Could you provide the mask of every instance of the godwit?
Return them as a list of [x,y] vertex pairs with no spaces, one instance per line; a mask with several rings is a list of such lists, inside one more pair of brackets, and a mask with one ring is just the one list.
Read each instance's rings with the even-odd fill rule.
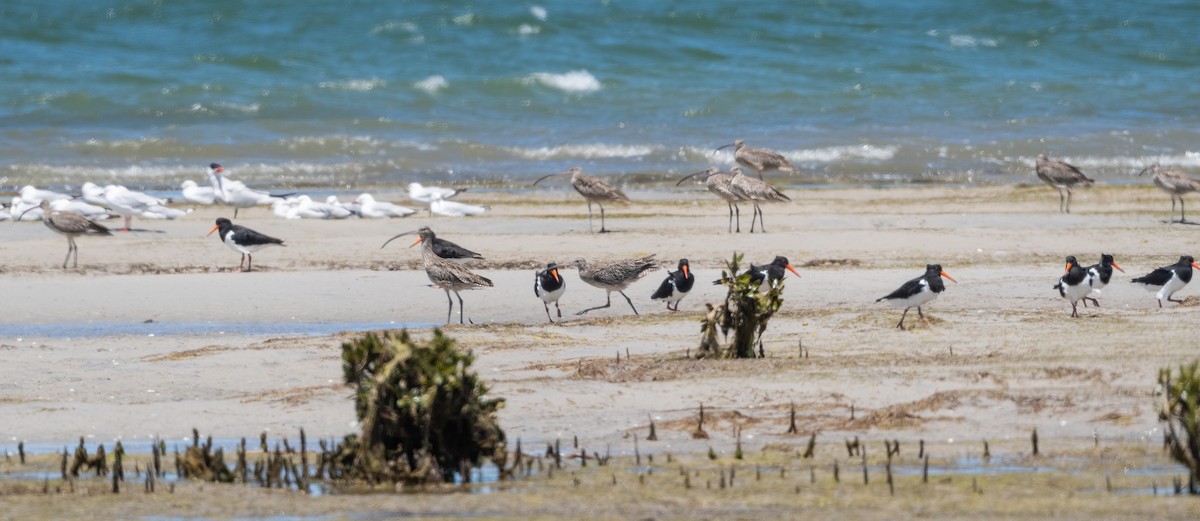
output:
[[1087,301],[1091,300],[1093,304],[1099,307],[1098,300],[1094,297],[1100,294],[1101,290],[1110,282],[1114,267],[1124,273],[1124,271],[1116,262],[1112,254],[1101,254],[1101,258],[1100,263],[1090,266],[1086,268],[1091,279],[1091,290],[1088,296],[1083,299],[1085,307],[1087,306]]
[[1183,198],[1184,194],[1200,190],[1200,180],[1193,179],[1180,169],[1173,166],[1163,170],[1157,162],[1139,172],[1139,176],[1149,171],[1153,171],[1153,183],[1161,189],[1171,195],[1172,208],[1170,216],[1167,222],[1172,222],[1176,199],[1179,200],[1181,215],[1180,223],[1185,223]]
[[734,156],[737,163],[755,171],[761,181],[764,171],[778,170],[789,173],[797,173],[795,167],[785,158],[780,154],[766,149],[750,147],[745,147],[743,139],[738,139],[733,143],[724,145],[716,149],[716,151],[733,146],[735,150]]
[[491,280],[469,271],[464,268],[437,255],[433,248],[435,234],[427,227],[423,227],[417,230],[418,238],[412,245],[422,243],[422,261],[428,277],[433,284],[445,291],[449,302],[447,320],[449,324],[453,308],[453,301],[449,295],[452,290],[458,298],[460,311],[460,324],[464,324],[464,316],[463,302],[459,291],[466,290],[493,287]]
[[611,303],[611,292],[615,291],[621,294],[627,301],[637,316],[638,313],[628,296],[622,292],[630,284],[641,278],[646,272],[657,268],[653,262],[654,254],[639,258],[605,262],[589,263],[584,259],[577,259],[573,262],[578,269],[580,278],[583,282],[606,291],[606,304],[577,312],[576,315],[583,315],[590,311],[610,307]]
[[557,264],[553,262],[547,264],[546,269],[537,271],[535,275],[535,282],[534,287],[535,295],[543,301],[547,316],[551,323],[554,322],[550,315],[548,308],[548,304],[552,302],[555,303],[558,317],[561,319],[562,315],[558,302],[565,290],[565,282],[559,273]]
[[737,203],[743,200],[731,190],[732,175],[721,172],[715,167],[710,167],[705,171],[694,173],[684,177],[677,182],[676,186],[680,185],[683,181],[693,177],[704,176],[703,180],[708,191],[716,195],[727,203],[729,208],[729,232],[734,233],[734,227],[735,211],[737,216],[737,232],[740,233],[740,210]]
[[1072,318],[1078,318],[1077,303],[1080,299],[1086,301],[1087,296],[1093,290],[1092,279],[1087,269],[1083,268],[1074,256],[1066,256],[1066,270],[1053,289],[1057,289],[1062,297],[1068,299],[1072,306]]
[[896,327],[904,331],[903,322],[910,307],[917,307],[920,319],[927,324],[929,323],[922,313],[921,307],[934,299],[946,289],[940,277],[944,277],[956,283],[958,282],[949,275],[943,271],[940,264],[929,264],[926,268],[926,272],[921,276],[905,282],[901,287],[889,294],[876,300],[876,302],[887,300],[890,305],[896,308],[903,307],[904,311],[900,320]]
[[444,259],[459,263],[461,264],[476,259],[485,259],[482,255],[436,236],[429,227],[423,227],[416,231],[410,231],[399,234],[387,240],[381,247],[381,249],[393,240],[402,236],[418,233],[424,230],[428,232],[428,238],[424,241],[431,245],[435,255]]
[[[73,251],[75,258],[73,267],[78,267],[78,256],[77,247],[74,238],[78,236],[89,235],[107,236],[112,235],[111,231],[107,228],[86,218],[79,214],[66,211],[52,210],[49,200],[43,199],[37,208],[41,210],[44,225],[54,231],[67,237],[69,248],[62,267],[66,269]],[[25,212],[32,210],[28,208]],[[20,220],[19,216],[16,220]]]
[[242,258],[237,271],[241,271],[242,265],[246,264],[246,272],[252,271],[252,253],[271,245],[286,246],[283,240],[277,239],[239,225],[235,225],[227,218],[217,218],[214,226],[207,235],[219,230],[219,237],[229,248],[242,254]]
[[602,223],[600,233],[606,233],[604,218],[604,210],[603,203],[608,202],[623,204],[631,202],[622,191],[603,180],[583,173],[581,167],[574,167],[567,171],[551,174],[544,176],[533,183],[534,187],[543,180],[553,176],[570,175],[572,185],[577,192],[584,197],[588,204],[589,220],[589,231],[593,231],[592,222],[592,203],[596,202],[600,206],[601,218]]
[[1190,282],[1193,268],[1200,269],[1200,265],[1196,264],[1193,257],[1184,255],[1173,265],[1158,268],[1144,276],[1132,279],[1131,282],[1142,286],[1148,291],[1157,292],[1158,305],[1162,308],[1162,299],[1182,304],[1181,300],[1171,299],[1172,295]]
[[354,200],[360,207],[361,216],[365,218],[401,218],[417,213],[413,209],[387,202],[382,202],[376,201],[374,197],[367,193],[363,193]]
[[746,176],[740,167],[734,167],[732,171],[734,175],[731,179],[730,184],[731,191],[740,198],[751,201],[754,208],[750,233],[754,233],[754,221],[757,216],[761,233],[765,233],[765,225],[762,220],[762,213],[759,202],[791,202],[790,198],[764,181]]
[[[1093,185],[1094,181],[1081,172],[1077,167],[1061,161],[1050,161],[1044,153],[1037,155],[1035,170],[1037,177],[1060,192],[1060,213],[1070,213],[1071,188],[1077,185],[1088,187]],[[1064,204],[1064,190],[1066,195]]]
[[667,309],[671,311],[678,311],[678,304],[682,299],[692,288],[695,282],[695,276],[691,273],[688,260],[684,258],[679,260],[677,271],[669,272],[666,278],[651,297],[652,300],[662,300],[666,302]]

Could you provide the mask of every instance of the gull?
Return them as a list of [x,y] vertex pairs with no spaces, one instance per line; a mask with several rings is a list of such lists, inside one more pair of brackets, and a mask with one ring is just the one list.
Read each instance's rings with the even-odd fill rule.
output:
[[430,202],[430,212],[437,215],[453,217],[472,216],[484,213],[488,209],[482,206],[466,204],[453,201],[444,200],[440,194],[434,194]]
[[181,185],[181,194],[183,199],[194,204],[206,205],[214,205],[217,201],[213,187],[201,187],[195,181],[189,180],[184,180]]
[[316,202],[306,195],[301,195],[296,198],[297,203],[296,214],[301,218],[340,219],[349,217],[353,214],[344,207],[323,202]]
[[43,216],[40,207],[40,203],[27,203],[19,196],[12,198],[12,203],[10,207],[10,215],[13,221],[29,221],[42,220]]
[[50,201],[50,208],[55,211],[72,212],[77,213],[91,220],[103,220],[107,219],[111,216],[106,208],[88,203],[84,201],[60,199]]
[[363,217],[361,204],[357,201],[346,203],[341,202],[336,195],[331,195],[326,198],[326,203],[332,205],[341,207],[351,212],[352,215],[358,217]]
[[428,204],[432,202],[434,196],[437,195],[444,199],[449,199],[467,190],[466,188],[459,188],[427,187],[423,186],[419,183],[414,182],[409,184],[407,188],[410,199],[414,201]]
[[235,207],[234,217],[236,218],[239,209],[262,205],[271,205],[273,199],[279,197],[266,192],[248,188],[245,184],[238,181],[224,179],[224,170],[222,166],[213,162],[209,167],[208,174],[216,199],[224,204]]
[[355,199],[355,203],[359,205],[361,209],[361,216],[365,218],[399,218],[406,217],[417,212],[410,208],[388,202],[380,202],[375,200],[373,196],[367,193],[363,193]]
[[26,185],[21,188],[19,193],[22,200],[26,203],[37,206],[43,200],[51,201],[60,200],[68,200],[74,198],[70,195],[48,190],[39,189],[31,185]]

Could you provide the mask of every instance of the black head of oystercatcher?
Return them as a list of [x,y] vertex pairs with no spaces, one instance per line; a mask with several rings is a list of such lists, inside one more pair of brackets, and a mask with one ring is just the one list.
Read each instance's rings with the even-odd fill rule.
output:
[[229,248],[242,254],[242,258],[237,271],[241,271],[242,265],[245,264],[247,272],[252,271],[252,253],[267,246],[273,245],[286,246],[283,240],[271,237],[248,228],[233,224],[228,218],[217,218],[214,226],[207,235],[219,231],[219,237]]
[[558,302],[565,290],[565,282],[559,273],[558,266],[556,263],[552,262],[547,264],[545,269],[537,271],[535,275],[535,283],[534,287],[535,295],[543,301],[547,316],[551,323],[554,322],[550,315],[548,308],[548,304],[552,302],[555,303],[558,317],[561,319],[562,315]]
[[1149,291],[1156,292],[1158,303],[1161,309],[1163,299],[1181,304],[1182,300],[1172,299],[1172,295],[1190,282],[1193,268],[1200,269],[1200,265],[1196,264],[1192,256],[1184,255],[1173,265],[1158,268],[1146,275],[1132,279],[1131,282],[1142,286]]
[[693,287],[696,277],[691,273],[688,260],[684,258],[679,260],[677,271],[669,272],[666,278],[652,296],[652,300],[662,300],[666,302],[668,310],[678,311],[678,305],[681,300]]
[[1072,318],[1078,318],[1077,305],[1078,301],[1085,298],[1093,290],[1092,278],[1088,270],[1081,266],[1075,256],[1068,256],[1064,259],[1066,263],[1065,271],[1053,288],[1059,291],[1060,296],[1069,300],[1072,306]]
[[1091,283],[1092,289],[1088,296],[1083,298],[1083,302],[1086,307],[1089,300],[1098,307],[1098,302],[1095,296],[1100,294],[1100,291],[1108,284],[1111,279],[1114,267],[1121,272],[1125,272],[1115,261],[1113,255],[1101,253],[1100,263],[1090,266],[1086,268],[1091,279]]
[[928,264],[923,275],[908,281],[891,293],[876,300],[878,302],[885,300],[894,308],[904,308],[904,312],[896,328],[904,330],[903,323],[909,308],[917,307],[920,319],[928,324],[927,320],[922,313],[921,306],[935,299],[946,288],[940,277],[944,277],[956,283],[958,282],[943,270],[941,264]]

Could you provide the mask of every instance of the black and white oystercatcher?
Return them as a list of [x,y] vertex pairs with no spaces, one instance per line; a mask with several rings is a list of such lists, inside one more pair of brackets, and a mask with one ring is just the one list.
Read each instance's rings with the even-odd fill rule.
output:
[[438,237],[427,227],[422,227],[420,230],[401,233],[389,239],[381,246],[381,250],[388,245],[391,241],[403,236],[413,234],[418,234],[423,230],[429,230],[429,238],[434,254],[441,258],[462,264],[472,260],[485,259],[482,255],[470,250],[450,241]]
[[917,307],[920,319],[928,324],[927,320],[922,313],[921,306],[935,299],[946,288],[940,277],[944,277],[956,283],[958,282],[944,271],[940,264],[928,264],[924,275],[905,282],[901,287],[889,294],[876,300],[876,302],[887,300],[890,305],[895,308],[904,308],[904,312],[896,328],[904,330],[903,324],[908,311],[911,307]]
[[[772,283],[784,278],[785,274],[784,269],[790,271],[800,277],[800,275],[794,268],[786,257],[782,256],[776,256],[772,262],[764,265],[755,265],[751,264],[747,272],[750,274],[750,281],[759,285],[760,291],[764,283]],[[722,285],[724,282],[724,278],[713,281],[713,285]]]
[[1088,296],[1093,289],[1092,280],[1088,270],[1081,266],[1075,256],[1066,256],[1066,262],[1065,271],[1053,288],[1059,291],[1060,296],[1069,300],[1072,306],[1072,318],[1078,318],[1077,303]]
[[1145,276],[1134,278],[1130,282],[1143,286],[1147,291],[1157,292],[1157,298],[1160,309],[1164,299],[1171,302],[1182,303],[1183,301],[1170,298],[1173,294],[1187,285],[1191,281],[1193,268],[1200,269],[1200,265],[1196,264],[1192,256],[1184,255],[1173,265],[1158,268]]
[[559,273],[557,264],[553,262],[547,264],[546,269],[537,271],[535,277],[534,291],[536,296],[540,298],[543,302],[547,316],[551,323],[554,322],[548,310],[548,304],[553,302],[556,306],[557,315],[561,320],[562,314],[558,302],[565,290],[565,282]]
[[252,271],[252,253],[271,245],[285,246],[283,240],[271,237],[248,228],[233,224],[228,218],[217,218],[214,226],[207,235],[219,231],[219,237],[229,248],[242,254],[242,258],[237,271],[241,271],[242,265],[245,264],[247,272]]
[[671,311],[678,311],[678,304],[682,299],[692,288],[696,278],[691,274],[688,260],[684,258],[679,260],[677,271],[669,272],[666,278],[652,296],[652,300],[662,300],[666,302],[667,309]]
[[1125,272],[1116,262],[1111,254],[1101,254],[1101,258],[1100,263],[1090,266],[1086,268],[1091,279],[1091,283],[1092,289],[1088,296],[1083,298],[1084,305],[1087,306],[1087,301],[1089,300],[1099,308],[1098,300],[1094,297],[1099,295],[1101,291],[1110,282],[1114,267],[1121,272]]
[[422,262],[428,277],[434,286],[445,290],[449,303],[447,320],[449,324],[453,308],[453,301],[450,296],[450,292],[454,292],[459,301],[460,315],[460,324],[464,323],[463,301],[459,292],[465,290],[494,287],[491,280],[469,271],[462,266],[439,256],[434,251],[433,244],[434,234],[429,227],[422,227],[416,231],[419,237],[412,245],[423,244],[422,251]]

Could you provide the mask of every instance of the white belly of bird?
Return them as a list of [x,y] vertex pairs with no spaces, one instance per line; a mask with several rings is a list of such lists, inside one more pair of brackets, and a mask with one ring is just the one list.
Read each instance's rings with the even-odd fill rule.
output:
[[1065,289],[1064,287],[1065,298],[1073,303],[1078,301],[1089,294],[1092,290],[1092,287],[1089,283],[1091,278],[1085,278],[1083,282],[1074,286],[1069,286],[1064,283]]
[[938,293],[932,291],[923,283],[920,291],[914,295],[904,299],[889,299],[888,302],[893,308],[899,308],[920,307],[937,298]]
[[552,303],[558,301],[565,291],[565,285],[555,290],[547,292],[539,287],[538,290],[538,296],[545,303]]
[[233,241],[233,231],[230,231],[224,239],[226,245],[233,250],[245,254],[250,254],[259,250],[268,245],[269,244],[242,245]]
[[[1173,275],[1171,279],[1157,291],[1157,298],[1161,300],[1169,299],[1173,294],[1187,285],[1187,282],[1182,281],[1177,275]],[[1153,291],[1154,287],[1152,286],[1146,286],[1148,290]]]

